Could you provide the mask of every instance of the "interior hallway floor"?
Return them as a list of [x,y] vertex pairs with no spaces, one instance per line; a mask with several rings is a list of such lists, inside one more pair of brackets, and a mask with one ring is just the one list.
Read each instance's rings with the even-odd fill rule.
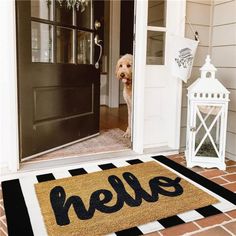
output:
[[[202,219],[196,221],[183,224],[156,232],[150,233],[145,236],[174,236],[183,235],[206,236],[229,236],[236,235],[236,210],[234,210],[229,212],[216,215]],[[200,167],[196,167],[192,168],[193,171],[215,182],[236,193],[236,161],[226,160],[227,167],[225,171],[219,170],[215,168],[205,169]],[[7,226],[3,203],[2,193],[0,188],[0,236],[7,236]],[[176,162],[186,166],[185,157],[181,154],[177,155],[169,156],[169,158]]]
[[100,130],[105,130],[109,129],[118,128],[124,131],[126,131],[127,126],[128,122],[128,114],[127,105],[123,104],[125,105],[120,105],[119,108],[110,108],[106,106],[100,106]]
[[104,153],[118,151],[130,149],[131,146],[130,139],[122,137],[127,127],[128,119],[127,114],[128,114],[126,105],[120,105],[120,108],[110,108],[106,106],[100,106],[100,133],[99,135],[77,143],[56,150],[25,161],[23,163],[30,163],[50,160],[61,159],[69,157],[77,157],[94,154],[100,153]]

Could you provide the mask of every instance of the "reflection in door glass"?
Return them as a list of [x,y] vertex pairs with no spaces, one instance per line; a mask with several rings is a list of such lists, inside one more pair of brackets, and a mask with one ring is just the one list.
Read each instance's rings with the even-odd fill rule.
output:
[[75,10],[71,7],[67,7],[69,6],[67,5],[66,1],[57,1],[55,2],[56,10],[56,21],[61,23],[64,24],[72,25],[73,23],[73,10]]
[[164,57],[165,39],[165,32],[152,31],[148,31],[147,34],[147,61],[146,63],[150,65],[163,65],[164,63]]
[[166,5],[165,7],[166,1],[164,0],[149,0],[148,3],[148,26],[165,27],[165,19]]
[[61,27],[57,27],[57,43],[56,41],[57,49],[57,53],[56,51],[57,58],[57,62],[60,63],[74,63],[73,52],[73,30],[71,29]]
[[53,54],[52,45],[53,39],[52,41],[53,35],[53,29],[52,31],[53,26],[51,25],[35,22],[31,22],[31,35],[32,55],[32,62],[52,62]]
[[84,1],[82,5],[77,9],[77,26],[87,28],[92,28],[91,22],[92,22],[91,16],[92,8],[91,10],[92,5],[91,4],[91,0],[87,0],[89,1]]
[[53,1],[51,0],[31,0],[31,17],[35,17],[37,18],[49,20],[53,20]]
[[93,57],[92,46],[91,48],[93,41],[93,34],[88,32],[79,31],[77,34],[78,40],[78,46],[77,63],[80,64],[93,64]]

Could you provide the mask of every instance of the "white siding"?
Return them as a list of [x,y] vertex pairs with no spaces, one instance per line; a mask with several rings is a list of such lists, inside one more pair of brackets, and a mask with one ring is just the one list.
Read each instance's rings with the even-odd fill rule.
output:
[[[205,60],[206,55],[209,53],[210,47],[209,49],[210,43],[210,34],[211,12],[211,1],[199,0],[187,0],[187,4],[186,13],[187,20],[192,26],[194,30],[198,32],[200,41],[195,58],[191,76],[187,84],[183,83],[182,98],[181,126],[180,145],[180,149],[182,152],[185,148],[186,142],[185,136],[186,138],[186,127],[187,105],[187,87],[195,81],[201,75],[199,70]],[[194,38],[193,34],[188,23],[187,22],[185,32],[185,36],[188,38]]]
[[[232,23],[234,24],[225,25],[214,27],[213,28],[212,45],[212,46],[216,46],[231,45],[236,44],[236,23]],[[227,37],[224,36],[228,35],[227,36]]]
[[209,46],[199,46],[196,53],[194,61],[194,66],[196,66],[200,67],[204,64],[205,60],[207,54],[209,54]]
[[187,6],[186,8],[187,18],[191,24],[195,24],[200,25],[210,26],[210,14],[209,14],[211,6],[203,3],[199,3],[188,1],[187,2]]
[[[236,112],[236,89],[229,89],[230,93],[230,97],[229,108],[230,111]],[[235,121],[236,123],[236,120]]]
[[227,24],[235,23],[236,21],[236,13],[235,15],[236,9],[236,2],[234,1],[229,1],[231,2],[226,2],[222,4],[216,5],[214,7],[213,24],[213,26]]
[[[198,4],[193,5],[192,1],[188,1],[187,16],[193,14],[192,18],[196,24],[207,24],[208,17],[213,13],[212,19],[212,23],[209,21],[211,25],[206,30],[204,36],[200,36],[204,31],[196,28],[199,32],[200,40],[202,39],[202,43],[200,43],[194,65],[190,81],[185,86],[185,87],[189,86],[200,74],[198,71],[199,67],[204,63],[204,58],[208,50],[210,50],[213,63],[218,69],[216,76],[222,83],[225,87],[229,89],[230,93],[229,112],[228,116],[226,150],[226,156],[236,160],[236,0],[215,0],[211,6],[204,5],[203,1],[198,0]],[[184,88],[183,91],[181,128],[181,144],[182,150],[184,150],[185,144],[186,120],[186,91]],[[189,30],[187,26],[185,35],[189,37]],[[210,39],[208,45],[206,45],[207,39]],[[212,29],[212,36],[209,35]],[[208,38],[206,36],[207,32],[209,33]],[[200,47],[202,46],[210,46],[208,47]]]
[[[212,58],[213,64],[217,67],[236,67],[236,45],[228,46],[227,44],[226,46],[222,46],[212,47]],[[227,34],[226,37],[228,37]]]
[[234,88],[235,90],[236,86],[236,69],[235,67],[233,68],[218,68],[217,73],[216,75],[219,80],[223,83],[225,87],[230,88]]
[[229,111],[228,116],[227,131],[231,132],[236,134],[236,112],[232,111]]
[[222,83],[229,89],[230,93],[229,111],[228,118],[227,130],[226,151],[226,156],[236,160],[236,0],[232,1],[221,1],[219,5],[219,1],[215,1],[213,12],[214,12],[213,18],[212,43],[212,58],[215,66],[219,68],[217,72],[217,76]]
[[235,156],[236,150],[236,135],[235,133],[227,132],[227,137],[226,148],[226,152],[228,152]]
[[[198,32],[200,36],[200,40],[199,45],[202,46],[208,46],[209,44],[209,39],[210,41],[209,35],[210,37],[209,32],[209,26],[194,25],[194,30]],[[194,35],[189,24],[186,24],[185,36],[188,37],[186,38],[194,39]]]

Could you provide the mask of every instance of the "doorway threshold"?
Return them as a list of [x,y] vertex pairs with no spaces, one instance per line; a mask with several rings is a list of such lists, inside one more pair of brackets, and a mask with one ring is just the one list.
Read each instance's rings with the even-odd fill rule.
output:
[[77,168],[75,167],[80,165],[98,163],[102,164],[114,161],[114,160],[118,160],[122,161],[128,158],[130,159],[134,159],[138,158],[142,156],[151,156],[162,155],[169,156],[179,154],[179,150],[173,150],[166,146],[156,148],[146,148],[142,154],[137,153],[132,150],[127,150],[114,151],[103,153],[96,153],[98,154],[80,156],[63,159],[55,159],[29,163],[21,163],[20,168],[17,172],[12,172],[6,171],[1,173],[1,177],[2,181],[21,177],[28,175],[33,173],[31,172],[41,173],[39,174],[47,173],[50,171],[62,169],[67,169],[71,166],[73,168]]
[[57,159],[37,162],[27,163],[21,163],[20,165],[20,169],[16,172],[12,172],[6,171],[5,173],[1,173],[1,180],[5,180],[22,177],[31,174],[32,172],[41,173],[41,174],[45,172],[46,174],[49,170],[50,171],[67,168],[71,167],[76,168],[76,166],[87,164],[99,163],[103,164],[104,163],[111,162],[115,160],[119,160],[128,159],[126,158],[134,159],[138,157],[138,156],[142,156],[144,154],[139,154],[131,150],[122,150],[118,151],[95,154],[91,155],[74,157],[63,159]]
[[131,150],[120,150],[118,151],[113,151],[102,153],[98,153],[81,156],[76,156],[58,159],[49,160],[41,161],[30,163],[22,163],[20,167],[20,171],[29,171],[42,169],[49,168],[56,168],[61,166],[70,165],[89,163],[97,162],[98,161],[103,160],[121,158],[119,157],[136,155],[138,154]]
[[166,145],[165,146],[155,147],[149,148],[145,148],[143,152],[144,154],[155,155],[172,155],[179,154],[179,149],[174,149]]
[[30,171],[41,170],[51,168],[58,168],[64,166],[68,166],[77,164],[79,165],[87,163],[92,163],[106,160],[106,161],[122,159],[127,157],[131,158],[134,156],[136,157],[140,155],[174,155],[179,153],[179,150],[174,150],[172,149],[168,146],[161,146],[163,147],[153,148],[145,148],[143,154],[139,154],[130,149],[119,150],[100,153],[89,154],[80,156],[75,156],[64,158],[55,159],[49,160],[40,160],[38,161],[21,163],[19,172],[26,172]]

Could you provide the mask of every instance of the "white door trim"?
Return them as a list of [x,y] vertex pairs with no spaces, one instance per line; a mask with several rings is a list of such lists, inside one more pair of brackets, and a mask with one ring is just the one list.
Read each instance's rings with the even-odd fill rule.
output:
[[108,95],[109,100],[108,105],[109,103],[109,107],[116,108],[120,107],[119,106],[119,80],[115,78],[115,72],[116,64],[120,56],[120,14],[121,4],[120,0],[115,0],[117,1],[110,1],[110,17],[109,38],[109,74],[108,78],[109,82],[109,97]]
[[132,128],[133,128],[132,136],[133,146],[133,151],[141,154],[143,153],[144,141],[143,139],[144,135],[144,103],[145,105],[144,97],[145,79],[146,69],[145,71],[146,63],[146,58],[147,26],[147,17],[148,1],[142,1],[136,0],[135,3],[135,33],[134,56],[134,68],[133,95],[133,114],[132,118],[133,122]]
[[[170,117],[172,117],[172,114],[175,114],[175,119],[171,118],[172,122],[170,122],[169,131],[173,135],[169,135],[169,140],[168,144],[170,148],[177,150],[181,149],[180,148],[180,140],[181,120],[181,116],[182,94],[182,80],[178,78],[174,77],[171,83],[174,83],[174,90],[169,92],[174,94],[175,98],[175,104],[173,104],[173,110],[171,115],[170,113]],[[185,27],[186,5],[186,1],[172,1],[168,3],[170,4],[171,2],[172,7],[169,7],[168,12],[167,14],[170,16],[174,16],[177,21],[177,22],[173,21],[173,20],[169,22],[169,26],[172,30],[167,34],[173,34],[181,36],[185,36]],[[169,55],[167,59],[167,63],[168,65],[170,60],[171,55]],[[174,131],[174,136],[173,134]]]
[[15,0],[11,0],[9,1],[0,1],[0,21],[1,35],[5,35],[0,37],[0,63],[1,69],[0,92],[1,113],[0,117],[1,133],[0,148],[0,165],[6,166],[9,170],[13,171],[17,171],[19,167],[19,153],[18,120],[17,79],[17,62],[16,57],[17,53],[16,48],[16,29],[15,6]]

